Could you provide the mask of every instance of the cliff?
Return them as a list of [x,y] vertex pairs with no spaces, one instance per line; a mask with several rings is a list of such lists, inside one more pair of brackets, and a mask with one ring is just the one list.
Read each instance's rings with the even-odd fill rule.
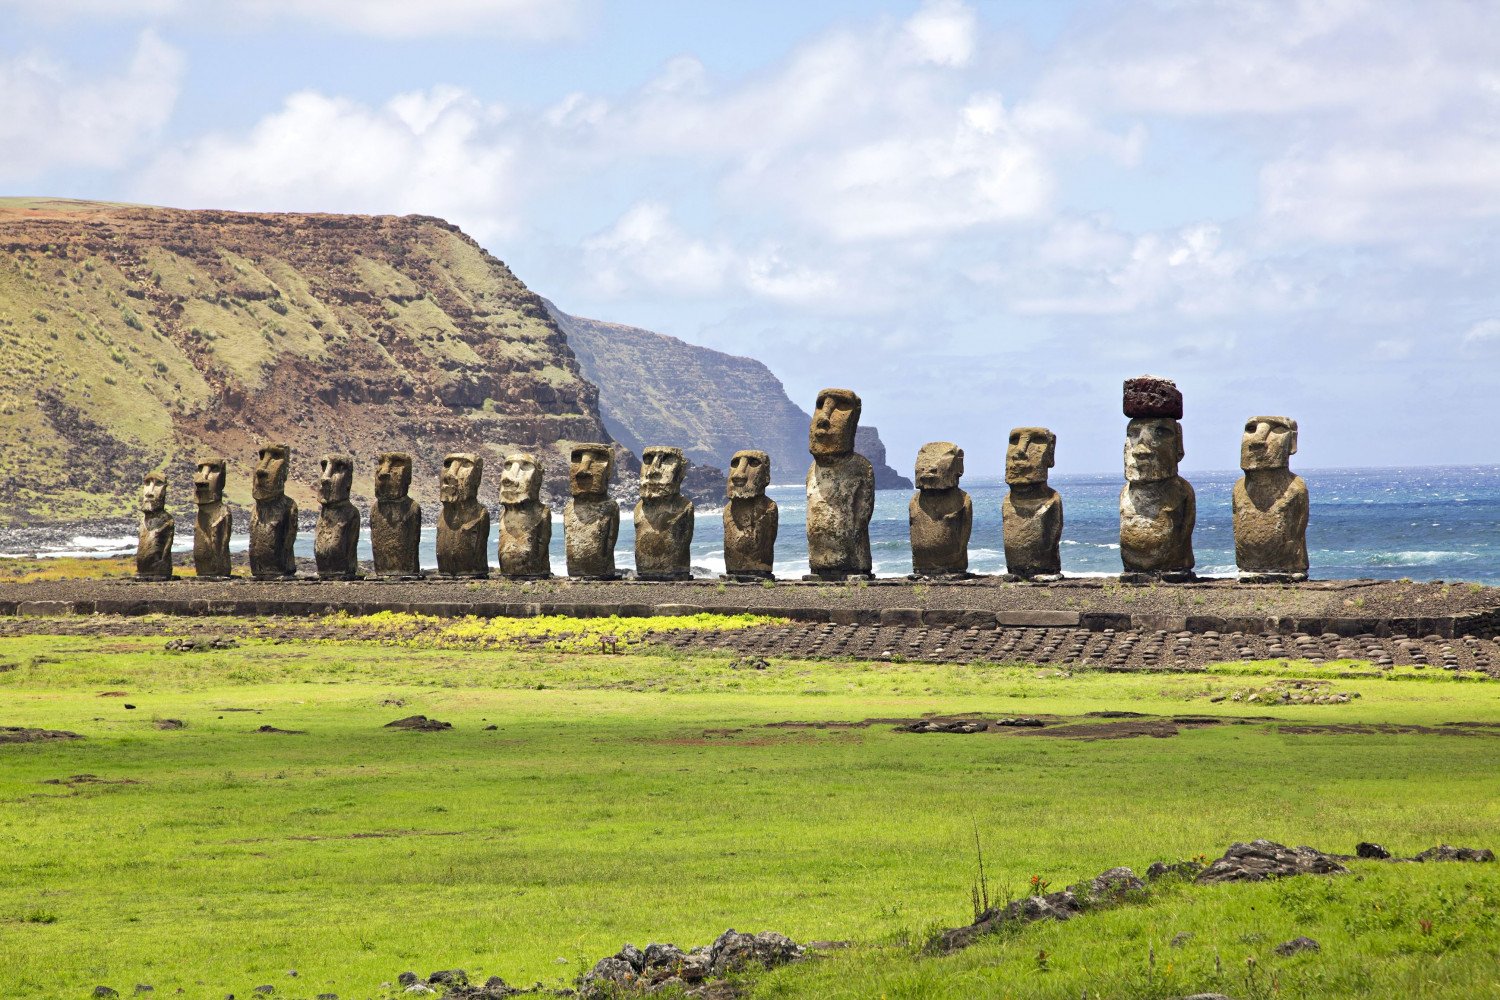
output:
[[[167,470],[178,509],[189,503],[192,459],[199,452],[230,459],[229,498],[244,504],[255,450],[260,441],[285,441],[295,449],[290,493],[308,508],[313,502],[317,456],[333,450],[357,455],[356,492],[367,491],[377,451],[409,450],[418,463],[412,493],[425,501],[435,500],[440,458],[448,450],[480,451],[488,460],[482,497],[493,502],[502,454],[518,448],[539,452],[547,466],[549,493],[565,494],[567,453],[573,440],[611,440],[599,415],[598,396],[542,302],[506,266],[453,226],[436,218],[191,211],[37,199],[0,200],[0,521],[46,521],[131,513],[143,472]],[[638,463],[622,454],[627,484]]]
[[[550,316],[566,336],[586,378],[600,387],[599,410],[614,439],[638,453],[642,445],[671,444],[682,447],[692,461],[726,469],[734,451],[751,448],[767,451],[772,462],[774,484],[801,483],[809,467],[808,432],[811,415],[789,399],[781,382],[759,361],[692,345],[676,338],[634,327],[571,316],[546,303]],[[886,464],[885,448],[874,426],[859,427],[856,448],[875,465],[877,488],[912,488],[911,481]]]

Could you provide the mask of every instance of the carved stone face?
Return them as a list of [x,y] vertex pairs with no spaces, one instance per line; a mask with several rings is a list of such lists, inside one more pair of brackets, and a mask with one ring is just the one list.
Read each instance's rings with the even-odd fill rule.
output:
[[771,462],[766,452],[755,450],[742,450],[735,453],[731,460],[727,485],[727,496],[731,499],[752,499],[763,495],[770,483]]
[[922,490],[946,490],[956,488],[963,473],[963,450],[950,442],[933,442],[924,445],[918,452],[915,469],[915,477],[918,488]]
[[809,446],[811,454],[820,457],[834,457],[852,453],[862,405],[858,395],[848,389],[828,388],[819,393],[810,428]]
[[1184,454],[1180,424],[1172,418],[1135,418],[1129,422],[1124,453],[1125,477],[1128,482],[1148,482],[1172,479],[1178,475],[1178,464]]
[[143,512],[154,513],[164,511],[167,485],[164,477],[156,473],[146,474],[143,480],[140,508]]
[[440,481],[440,500],[445,503],[473,502],[477,499],[483,468],[483,460],[481,456],[471,453],[450,453],[444,458]]
[[351,492],[353,473],[353,456],[338,454],[330,454],[322,457],[320,461],[319,496],[320,502],[324,504],[343,502],[348,501]]
[[291,450],[288,445],[274,444],[264,446],[259,450],[257,463],[253,476],[252,495],[255,500],[268,500],[283,496],[288,473]]
[[221,502],[226,476],[226,462],[222,459],[208,459],[197,462],[194,477],[195,502],[201,506]]
[[576,497],[602,497],[606,495],[613,475],[614,460],[613,449],[606,444],[580,444],[573,449],[570,456],[570,491]]
[[673,447],[653,446],[643,451],[640,494],[644,498],[662,498],[678,495],[686,469],[686,461],[681,450]]
[[525,453],[515,453],[506,457],[500,484],[500,502],[509,505],[539,500],[544,473],[543,467],[532,454]]
[[1006,459],[1006,482],[1013,485],[1045,484],[1048,479],[1048,470],[1054,466],[1056,437],[1049,429],[1038,427],[1020,427],[1012,430],[1009,437]]
[[384,453],[379,456],[375,479],[375,493],[377,501],[398,501],[407,497],[412,479],[413,465],[411,456],[404,453]]
[[1296,421],[1282,416],[1255,416],[1247,421],[1242,438],[1240,467],[1246,471],[1269,469],[1284,469],[1288,467],[1290,456],[1297,452],[1298,430]]

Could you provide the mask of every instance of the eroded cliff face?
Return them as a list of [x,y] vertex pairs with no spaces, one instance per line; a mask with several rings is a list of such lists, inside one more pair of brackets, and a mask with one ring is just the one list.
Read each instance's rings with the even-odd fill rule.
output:
[[[585,376],[600,388],[599,406],[603,418],[614,438],[638,453],[643,445],[664,444],[680,446],[693,462],[726,469],[735,450],[760,449],[770,454],[775,484],[802,483],[809,467],[808,430],[812,415],[789,399],[780,380],[761,362],[708,349],[640,328],[571,316],[546,303],[553,319],[566,335]],[[875,466],[877,488],[912,488],[911,481],[886,464],[885,448],[874,426],[859,427],[855,447]]]
[[[62,520],[131,513],[142,473],[164,469],[172,482],[171,506],[190,506],[192,458],[205,452],[230,459],[229,499],[246,503],[255,449],[261,441],[284,441],[295,450],[289,493],[312,510],[317,456],[334,450],[356,454],[356,498],[368,499],[377,452],[409,451],[416,460],[413,495],[434,502],[440,458],[447,451],[476,451],[488,460],[482,498],[494,503],[502,454],[517,449],[534,451],[546,462],[549,493],[564,496],[568,452],[574,441],[611,441],[599,411],[598,396],[540,298],[458,228],[436,218],[189,211],[30,199],[2,199],[0,214],[0,520]],[[619,461],[628,483],[639,463],[623,453]]]

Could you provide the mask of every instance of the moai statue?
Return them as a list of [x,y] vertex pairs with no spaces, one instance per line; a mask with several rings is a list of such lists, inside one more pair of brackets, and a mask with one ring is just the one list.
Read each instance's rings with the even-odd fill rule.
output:
[[1298,430],[1296,421],[1282,416],[1256,416],[1247,421],[1242,439],[1240,466],[1245,473],[1233,489],[1233,517],[1237,566],[1243,581],[1299,581],[1307,579],[1308,563],[1306,532],[1309,516],[1309,494],[1304,480],[1289,470],[1289,458],[1297,452]]
[[644,580],[686,580],[691,578],[691,560],[690,547],[694,529],[694,504],[679,492],[688,464],[680,448],[651,445],[643,451],[639,501],[634,512],[637,578]]
[[353,474],[353,456],[341,454],[329,454],[322,457],[318,484],[320,511],[316,526],[314,548],[318,579],[351,580],[360,577],[357,551],[361,524],[360,513],[350,500]]
[[608,487],[614,471],[613,448],[604,443],[584,443],[574,447],[570,456],[570,489],[572,496],[564,509],[564,530],[568,576],[585,579],[617,579],[614,553],[619,531],[620,515],[619,504],[608,496]]
[[868,527],[874,507],[874,476],[870,461],[852,451],[862,405],[858,395],[847,389],[830,388],[820,391],[809,432],[810,452],[814,459],[808,473],[806,526],[811,580],[870,579],[872,563]]
[[477,499],[483,471],[483,457],[473,453],[450,453],[444,458],[440,481],[440,497],[442,508],[437,534],[437,557],[439,576],[460,578],[486,578],[488,574],[488,542],[490,531],[490,515],[488,509]]
[[196,463],[194,478],[195,499],[197,506],[194,540],[194,566],[197,579],[227,578],[232,574],[229,547],[232,525],[232,511],[223,498],[227,464],[223,458],[203,458]]
[[1126,484],[1120,496],[1120,541],[1122,562],[1127,575],[1144,575],[1175,582],[1193,579],[1194,557],[1191,540],[1196,518],[1196,501],[1193,487],[1178,475],[1178,465],[1184,454],[1181,424],[1182,398],[1174,383],[1145,375],[1125,382],[1124,411],[1129,420],[1124,456]]
[[727,503],[723,512],[724,554],[727,579],[743,581],[773,579],[774,550],[779,524],[779,506],[764,494],[770,483],[771,462],[766,452],[755,450],[742,450],[733,454],[727,479]]
[[913,577],[968,578],[968,544],[972,528],[972,502],[970,496],[958,485],[964,470],[962,449],[950,442],[931,442],[919,449],[915,470],[917,490],[909,504],[909,531],[913,565]]
[[1059,494],[1048,485],[1049,469],[1054,466],[1056,437],[1049,429],[1038,427],[1023,427],[1012,429],[1008,442],[1006,461],[1006,480],[1010,488],[1002,509],[1003,539],[1008,574],[1021,579],[1061,579],[1060,546],[1063,525],[1063,504]]
[[412,457],[404,453],[384,453],[379,456],[375,479],[375,504],[370,517],[371,540],[374,571],[378,576],[402,579],[419,579],[421,575],[418,553],[423,512],[417,501],[409,496],[413,467]]
[[171,579],[173,575],[172,546],[175,535],[175,524],[171,514],[165,510],[167,482],[159,473],[148,473],[143,480],[140,508],[142,515],[136,558],[136,578],[144,580]]
[[532,454],[514,453],[506,457],[500,485],[500,501],[502,505],[497,555],[501,574],[506,577],[532,579],[550,577],[551,508],[541,501],[540,494],[544,476],[544,467]]
[[249,560],[251,575],[256,579],[286,579],[296,575],[294,547],[298,531],[298,507],[285,493],[291,455],[289,445],[271,444],[260,447],[252,484],[253,505],[250,522]]

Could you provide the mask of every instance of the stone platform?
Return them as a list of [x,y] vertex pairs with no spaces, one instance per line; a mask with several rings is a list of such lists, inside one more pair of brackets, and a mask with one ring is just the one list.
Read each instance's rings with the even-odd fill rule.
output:
[[1044,584],[1007,583],[992,577],[927,583],[894,580],[845,583],[776,582],[744,584],[702,580],[669,583],[626,581],[364,581],[341,582],[184,579],[166,582],[83,580],[0,585],[0,615],[89,615],[295,616],[392,611],[438,616],[527,617],[542,615],[647,617],[705,612],[765,614],[797,623],[899,628],[1075,630],[1080,633],[1283,636],[1488,638],[1500,634],[1500,589],[1474,585],[1391,581],[1319,581],[1297,584],[1241,584],[1225,580],[1184,584],[1128,584],[1106,579],[1076,579]]

